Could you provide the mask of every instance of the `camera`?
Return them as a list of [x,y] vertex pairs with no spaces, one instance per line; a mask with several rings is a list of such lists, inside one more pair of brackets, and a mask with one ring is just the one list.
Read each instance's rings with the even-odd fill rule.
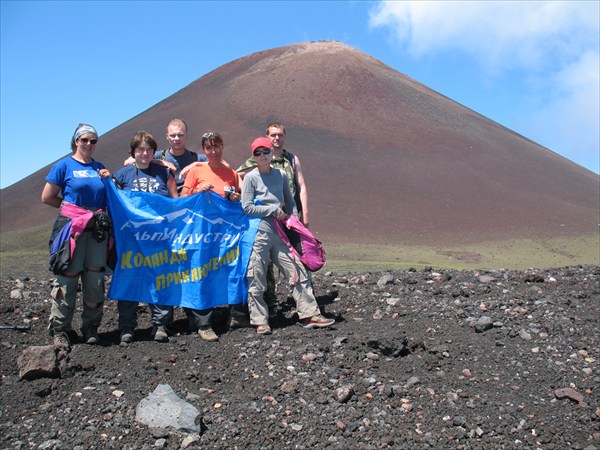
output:
[[225,186],[224,189],[225,194],[225,198],[230,199],[232,194],[236,192],[235,187],[233,186]]
[[112,226],[112,221],[110,217],[106,212],[102,211],[96,211],[94,214],[94,224],[92,233],[93,237],[98,241],[96,242],[101,242],[105,240]]

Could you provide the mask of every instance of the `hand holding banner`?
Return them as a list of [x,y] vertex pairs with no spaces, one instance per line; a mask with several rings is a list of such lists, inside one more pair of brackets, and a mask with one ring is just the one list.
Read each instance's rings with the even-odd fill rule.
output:
[[212,192],[205,192],[188,197],[173,199],[144,192],[119,190],[110,179],[105,179],[109,212],[112,218],[118,258],[108,296],[112,299],[188,307],[200,310],[222,305],[245,303],[247,296],[246,271],[260,218],[247,217],[243,212],[240,203],[227,200]]

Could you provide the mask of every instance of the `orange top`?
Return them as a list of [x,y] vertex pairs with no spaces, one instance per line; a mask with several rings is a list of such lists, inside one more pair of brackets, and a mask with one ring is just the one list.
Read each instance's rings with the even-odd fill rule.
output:
[[204,183],[209,183],[213,185],[213,191],[223,197],[226,197],[224,189],[225,186],[233,186],[237,192],[240,192],[240,181],[239,176],[236,171],[225,166],[217,168],[213,168],[208,164],[203,164],[192,167],[185,178],[185,182],[183,186],[189,189],[189,195],[195,194],[199,192],[199,186]]

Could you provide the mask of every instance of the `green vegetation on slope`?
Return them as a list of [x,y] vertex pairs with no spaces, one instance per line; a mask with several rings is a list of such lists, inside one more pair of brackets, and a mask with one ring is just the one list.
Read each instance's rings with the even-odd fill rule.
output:
[[[533,240],[521,239],[498,241],[490,241],[456,247],[401,245],[385,245],[325,244],[329,263],[321,270],[340,272],[357,272],[395,270],[429,267],[441,269],[516,269],[561,267],[571,265],[600,265],[600,233],[575,237]],[[52,224],[45,223],[26,230],[0,233],[0,276],[51,278],[47,262],[48,255],[47,242]]]
[[490,241],[456,247],[401,245],[396,246],[341,244],[329,247],[325,243],[328,259],[326,270],[341,272],[383,271],[383,270],[431,267],[443,269],[497,269],[501,268],[514,269],[561,267],[571,265],[600,265],[600,233],[576,237],[533,240],[527,239],[519,239],[504,241]]

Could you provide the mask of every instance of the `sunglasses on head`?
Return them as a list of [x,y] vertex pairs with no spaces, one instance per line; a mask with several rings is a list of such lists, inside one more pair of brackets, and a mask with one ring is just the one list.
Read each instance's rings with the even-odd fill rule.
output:
[[262,150],[260,149],[254,151],[253,154],[254,156],[267,155],[271,153],[271,149],[263,148]]
[[87,144],[88,142],[93,145],[95,145],[98,141],[97,139],[81,138],[79,138],[79,141],[84,142],[82,143]]

